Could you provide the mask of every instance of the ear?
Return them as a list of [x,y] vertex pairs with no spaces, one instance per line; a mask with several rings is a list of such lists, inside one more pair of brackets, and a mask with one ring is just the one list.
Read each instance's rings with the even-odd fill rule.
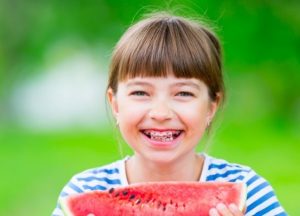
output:
[[216,100],[212,101],[210,101],[209,106],[209,110],[207,118],[209,124],[211,122],[215,115],[218,109],[220,103],[222,99],[222,94],[219,92],[218,91],[216,98]]
[[111,88],[110,87],[107,91],[107,96],[112,112],[115,118],[119,117],[118,116],[118,112],[119,114],[118,108],[117,99],[115,94]]

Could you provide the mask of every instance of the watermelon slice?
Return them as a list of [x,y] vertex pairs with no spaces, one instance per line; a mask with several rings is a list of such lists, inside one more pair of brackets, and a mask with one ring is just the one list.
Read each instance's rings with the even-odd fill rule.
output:
[[183,215],[194,216],[207,216],[210,209],[221,202],[225,204],[235,203],[241,211],[244,209],[246,197],[246,188],[243,183],[213,182],[209,183],[173,182],[159,182],[153,183],[134,184],[129,186],[112,189],[108,191],[93,191],[69,196],[60,200],[60,203],[66,216],[122,216],[120,215],[133,216],[139,215],[146,216],[158,216],[162,215],[166,216]]

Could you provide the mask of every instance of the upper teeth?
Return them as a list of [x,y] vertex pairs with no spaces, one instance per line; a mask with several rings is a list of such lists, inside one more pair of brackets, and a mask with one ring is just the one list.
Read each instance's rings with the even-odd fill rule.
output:
[[165,131],[147,130],[142,131],[148,136],[149,136],[150,139],[162,142],[169,142],[174,140],[181,132],[180,130],[173,130]]
[[173,135],[177,135],[181,132],[179,131],[161,131],[163,132],[149,130],[145,130],[144,133],[148,135],[155,136],[166,136],[171,137]]

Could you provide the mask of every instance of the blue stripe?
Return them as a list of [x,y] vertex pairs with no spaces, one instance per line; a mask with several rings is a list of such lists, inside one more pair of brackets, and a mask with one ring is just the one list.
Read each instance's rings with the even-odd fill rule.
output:
[[82,191],[79,187],[75,185],[71,182],[67,185],[70,187],[70,188],[79,193],[83,193],[85,191]]
[[109,184],[121,184],[121,181],[118,179],[111,179],[104,177],[101,178],[93,176],[89,176],[91,177],[81,178],[77,178],[78,181],[82,181],[89,182],[94,180],[103,181]]
[[60,195],[60,197],[64,197],[69,195],[69,194],[65,192],[61,192]]
[[210,164],[208,168],[208,169],[219,168],[217,169],[222,169],[228,166],[228,164]]
[[246,177],[241,175],[236,178],[229,180],[229,182],[235,182],[239,180],[242,180]]
[[105,187],[100,185],[92,186],[86,185],[81,186],[86,190],[103,190],[101,191],[108,189]]
[[287,213],[283,212],[280,213],[275,216],[288,216]]
[[260,176],[256,175],[254,176],[246,182],[247,186],[249,186],[250,185],[258,179],[260,178],[258,177]]
[[209,181],[217,179],[218,177],[222,177],[224,178],[228,176],[229,175],[239,173],[243,171],[241,170],[230,170],[226,172],[221,174],[217,173],[217,174],[207,176],[207,181]]
[[260,198],[258,199],[250,205],[247,207],[247,212],[249,212],[253,209],[257,207],[257,206],[261,204],[270,198],[274,196],[274,193],[275,192],[271,191],[270,192],[266,194]]
[[248,199],[261,190],[269,185],[267,182],[264,182],[254,188],[250,191],[249,191],[247,195],[247,199]]
[[268,212],[280,206],[278,202],[276,202],[270,205],[264,209],[256,213],[256,215],[260,216],[261,215],[262,216],[266,214]]
[[95,174],[100,173],[104,173],[102,172],[109,174],[119,173],[119,169],[115,168],[116,169],[103,169],[93,170],[92,173]]
[[236,164],[225,164],[227,163],[223,164],[213,164],[213,163],[209,165],[208,168],[209,170],[215,168],[222,169],[226,167],[235,168],[241,169],[242,167]]

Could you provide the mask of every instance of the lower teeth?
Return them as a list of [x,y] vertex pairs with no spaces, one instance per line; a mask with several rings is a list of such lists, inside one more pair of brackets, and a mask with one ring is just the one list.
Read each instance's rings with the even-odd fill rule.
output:
[[152,140],[160,141],[164,142],[173,141],[173,136],[167,137],[152,136],[151,137]]

